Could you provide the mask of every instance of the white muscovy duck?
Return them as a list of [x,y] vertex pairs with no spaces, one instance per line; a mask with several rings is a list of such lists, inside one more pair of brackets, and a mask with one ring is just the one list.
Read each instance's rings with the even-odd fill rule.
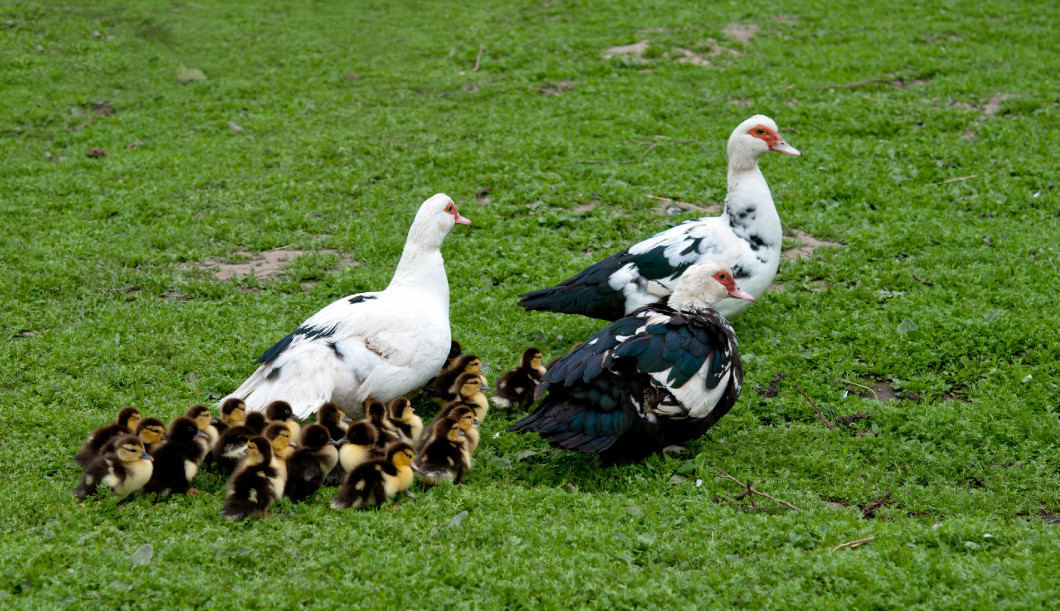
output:
[[[579,314],[606,320],[615,320],[641,307],[654,303],[665,303],[682,273],[695,263],[709,259],[719,260],[731,269],[747,292],[757,298],[764,292],[776,275],[782,246],[782,227],[768,186],[758,166],[759,157],[771,151],[802,157],[801,153],[783,141],[772,118],[756,114],[742,123],[733,131],[728,141],[728,189],[722,216],[690,220],[657,234],[597,263],[555,286],[522,294],[520,304],[524,309]],[[751,306],[749,301],[728,298],[714,306],[725,318],[733,318]]]
[[508,431],[535,431],[556,447],[599,454],[609,461],[640,459],[669,446],[699,437],[727,413],[739,397],[743,373],[732,326],[711,306],[727,298],[753,301],[753,297],[739,288],[723,262],[707,261],[691,265],[680,278],[666,305],[650,304],[614,322],[547,368],[534,397],[544,398],[533,413],[511,426]]
[[384,291],[353,294],[328,305],[266,351],[257,361],[260,366],[230,397],[243,398],[249,411],[262,411],[275,400],[291,404],[295,418],[306,418],[326,402],[333,402],[350,415],[360,415],[365,398],[388,401],[420,387],[438,371],[450,351],[449,288],[440,246],[455,224],[471,225],[447,195],[436,194],[421,205],[410,228],[400,261],[389,285]]

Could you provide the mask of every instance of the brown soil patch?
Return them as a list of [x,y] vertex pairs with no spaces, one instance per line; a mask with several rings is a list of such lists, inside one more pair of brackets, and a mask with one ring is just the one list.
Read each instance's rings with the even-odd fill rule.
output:
[[301,255],[314,252],[320,254],[330,254],[340,257],[339,265],[343,267],[354,266],[359,263],[349,257],[345,257],[337,250],[326,249],[314,251],[307,251],[283,249],[278,249],[255,254],[244,251],[239,251],[233,254],[238,257],[249,257],[248,261],[232,262],[217,260],[208,260],[200,263],[194,262],[182,264],[181,269],[194,269],[214,271],[214,275],[217,280],[224,281],[239,277],[252,276],[260,280],[269,280],[279,278],[290,264]]
[[759,31],[760,27],[755,24],[747,24],[733,23],[725,27],[722,32],[726,36],[742,44],[747,44],[755,35]]
[[1054,514],[1050,513],[1043,509],[1040,514],[1044,522],[1049,525],[1056,525],[1060,524],[1060,517]]
[[577,212],[588,212],[594,209],[599,203],[591,199],[590,201],[575,206],[574,211]]
[[874,400],[881,402],[895,401],[899,398],[896,390],[886,381],[876,381],[872,386],[872,390],[865,389],[859,392],[858,396],[862,398]]
[[819,240],[810,234],[797,229],[786,229],[785,235],[795,239],[797,244],[791,248],[783,249],[781,255],[783,259],[790,260],[795,260],[800,258],[809,259],[819,247],[834,246],[841,245],[837,242],[833,242],[824,240]]
[[976,110],[982,113],[987,118],[994,116],[1001,110],[1001,102],[1010,99],[1019,97],[1013,94],[997,94],[989,99],[986,103],[981,106],[976,106],[968,103],[960,102],[952,102],[951,107],[969,110]]
[[610,59],[614,57],[642,57],[650,45],[650,40],[643,40],[636,43],[608,48],[603,54],[603,59]]

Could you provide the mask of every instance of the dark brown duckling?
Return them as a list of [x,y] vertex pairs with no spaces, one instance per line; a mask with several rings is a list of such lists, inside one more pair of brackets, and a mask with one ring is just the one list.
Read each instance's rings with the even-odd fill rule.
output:
[[154,458],[154,468],[151,477],[143,489],[145,493],[154,493],[159,498],[172,493],[186,493],[197,472],[204,455],[202,445],[197,440],[206,438],[206,434],[201,432],[194,421],[185,417],[178,417],[171,423],[167,434],[169,439],[158,451]]
[[264,414],[257,411],[246,415],[244,424],[230,427],[222,433],[212,452],[212,458],[221,470],[227,472],[234,470],[244,455],[244,451],[250,438],[263,434],[267,424]]
[[543,357],[542,352],[534,346],[525,350],[520,357],[520,365],[506,372],[496,381],[495,390],[491,398],[495,406],[502,409],[527,409],[534,401],[534,392],[546,370],[542,363]]
[[219,421],[212,423],[218,432],[222,433],[230,427],[243,425],[246,418],[246,407],[243,400],[232,397],[227,399],[222,403],[220,413],[221,416]]
[[299,438],[300,432],[300,425],[293,415],[293,410],[290,404],[285,401],[275,401],[266,406],[265,412],[265,417],[269,424],[281,423],[289,428],[291,441]]
[[309,424],[303,429],[300,441],[301,447],[295,451],[287,461],[288,474],[284,494],[294,502],[299,502],[309,497],[321,486],[325,478],[337,465],[339,456],[336,440],[332,439],[326,427],[320,424]]
[[325,482],[331,485],[341,485],[347,473],[363,463],[383,456],[382,449],[377,448],[378,432],[372,425],[365,421],[361,421],[351,425],[347,432],[346,436],[339,440],[339,463],[325,479]]

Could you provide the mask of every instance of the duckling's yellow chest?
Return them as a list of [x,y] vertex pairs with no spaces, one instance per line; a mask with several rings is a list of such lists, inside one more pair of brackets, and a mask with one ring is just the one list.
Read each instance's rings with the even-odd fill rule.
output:
[[153,463],[145,459],[125,464],[126,472],[126,477],[120,481],[113,474],[108,477],[106,482],[111,489],[114,495],[120,498],[124,498],[133,492],[143,487],[150,479],[153,472]]
[[350,472],[359,465],[367,461],[370,449],[369,447],[359,445],[350,443],[341,447],[339,451],[339,462],[345,471]]
[[386,476],[384,482],[384,489],[388,498],[393,496],[400,492],[408,489],[412,484],[414,472],[410,466],[397,467],[397,474],[394,476]]

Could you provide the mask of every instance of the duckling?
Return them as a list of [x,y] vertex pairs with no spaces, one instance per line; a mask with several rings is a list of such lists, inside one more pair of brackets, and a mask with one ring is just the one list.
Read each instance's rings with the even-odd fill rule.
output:
[[168,438],[166,434],[165,424],[160,420],[156,418],[147,418],[140,421],[136,429],[135,434],[143,443],[148,454],[154,456]]
[[363,463],[383,455],[381,449],[377,449],[378,431],[365,420],[351,425],[346,434],[339,442],[339,464],[325,477],[325,483],[331,485],[341,485],[347,473]]
[[365,403],[365,407],[366,421],[376,429],[377,435],[376,447],[381,448],[385,448],[395,441],[401,441],[401,436],[397,428],[391,422],[387,415],[386,407],[381,403],[372,399],[368,399]]
[[395,428],[400,435],[401,440],[414,445],[418,442],[423,431],[424,425],[422,418],[416,415],[409,399],[405,397],[398,397],[391,401],[388,407],[390,424]]
[[94,492],[98,486],[103,485],[110,489],[111,494],[121,499],[142,488],[150,480],[153,470],[153,458],[146,452],[144,443],[134,435],[124,435],[115,440],[105,453],[86,466],[82,479],[75,489],[74,494],[78,499],[83,499]]
[[543,356],[541,351],[534,346],[523,351],[520,360],[520,365],[508,371],[499,378],[496,383],[496,389],[491,397],[495,406],[502,409],[527,409],[534,401],[534,392],[546,370],[542,363]]
[[143,489],[145,493],[155,493],[158,499],[171,493],[185,493],[197,473],[204,455],[202,446],[197,440],[206,439],[206,434],[199,430],[194,420],[184,417],[178,417],[171,423],[167,434],[169,439],[158,451],[154,457],[154,467],[152,475]]
[[246,415],[243,425],[231,426],[221,434],[217,443],[214,447],[211,454],[214,461],[222,471],[229,472],[234,470],[242,458],[248,442],[251,437],[262,435],[266,427],[266,420],[264,414],[256,411]]
[[225,503],[221,511],[221,516],[231,520],[240,520],[252,517],[266,516],[269,508],[283,493],[285,482],[284,476],[273,464],[272,446],[268,440],[261,436],[255,436],[248,441],[245,458],[229,480],[226,488]]
[[289,428],[281,423],[270,424],[265,430],[264,435],[271,442],[273,449],[273,457],[284,462],[292,455],[297,447],[292,440]]
[[482,391],[487,386],[482,381],[481,376],[473,373],[464,373],[459,376],[453,386],[456,398],[452,403],[464,404],[473,408],[480,424],[484,419],[489,409],[488,401]]
[[134,433],[141,419],[141,414],[136,408],[128,407],[119,411],[115,422],[95,429],[87,438],[74,458],[75,462],[80,466],[84,467],[100,456],[104,451],[109,443],[122,435]]
[[486,365],[476,356],[472,354],[464,354],[457,358],[449,369],[441,372],[425,389],[432,399],[442,404],[456,399],[456,392],[452,387],[459,376],[464,373],[473,373],[482,375],[483,382],[485,382],[483,371]]
[[437,423],[436,435],[427,445],[418,447],[416,451],[415,464],[418,469],[419,477],[427,487],[435,485],[446,479],[453,480],[458,485],[469,468],[471,454],[467,446],[467,436],[459,421],[448,418]]
[[246,415],[244,425],[248,427],[258,435],[262,434],[269,423],[262,412],[253,412]]
[[214,425],[217,421],[206,406],[200,405],[194,405],[185,412],[184,416],[195,421],[198,430],[206,435],[205,450],[205,454],[209,452],[217,442],[219,438],[219,433],[217,429]]
[[463,354],[461,344],[455,340],[451,340],[450,351],[440,371],[444,371],[451,367],[456,359]]
[[404,442],[396,442],[387,447],[386,458],[369,461],[359,466],[348,474],[342,486],[330,504],[333,509],[358,508],[369,505],[380,505],[400,492],[408,489],[412,482],[414,471],[418,468],[414,464],[415,453],[412,446]]
[[221,408],[221,417],[219,422],[215,422],[214,426],[219,433],[223,433],[227,428],[244,424],[246,417],[246,407],[244,402],[240,399],[232,397],[223,402]]
[[352,419],[345,415],[341,409],[337,404],[330,402],[325,402],[318,410],[316,417],[317,422],[327,428],[332,439],[338,440],[345,436],[346,432],[349,428]]
[[309,497],[320,487],[326,477],[337,465],[339,457],[336,441],[331,438],[327,428],[319,424],[309,424],[303,429],[300,441],[301,447],[287,460],[288,474],[284,494],[294,502],[299,502]]
[[478,429],[479,421],[475,417],[473,408],[467,404],[454,402],[439,412],[435,420],[422,438],[418,448],[424,448],[427,444],[432,442],[438,437],[445,434],[442,428],[446,420],[452,420],[457,422],[461,430],[465,432],[467,439],[467,447],[470,456],[476,450],[480,440],[480,433]]
[[291,405],[285,401],[274,401],[267,406],[265,410],[265,417],[269,424],[282,423],[289,429],[291,440],[298,439],[300,434],[300,425],[294,417]]

